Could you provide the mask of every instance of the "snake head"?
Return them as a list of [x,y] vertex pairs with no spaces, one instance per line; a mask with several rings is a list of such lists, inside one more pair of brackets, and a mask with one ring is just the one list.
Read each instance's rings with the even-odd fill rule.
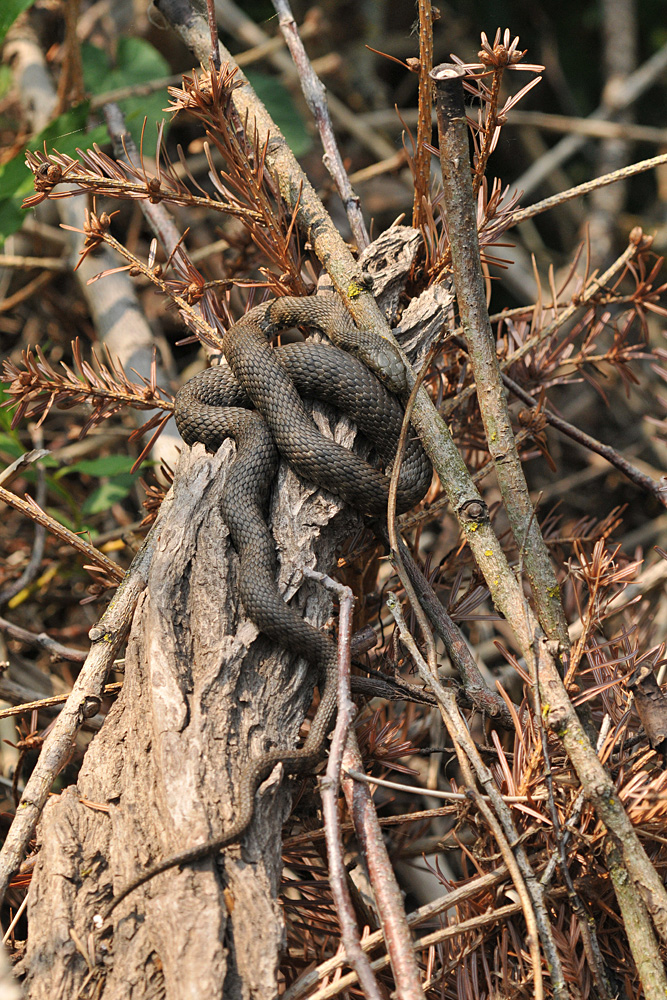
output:
[[373,370],[378,377],[392,393],[398,396],[404,395],[407,390],[407,378],[404,363],[398,350],[391,342],[375,334],[366,333],[355,352],[366,365]]

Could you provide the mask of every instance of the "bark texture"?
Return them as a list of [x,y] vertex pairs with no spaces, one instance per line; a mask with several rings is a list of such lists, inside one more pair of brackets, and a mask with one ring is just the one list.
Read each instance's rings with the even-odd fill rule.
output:
[[[270,647],[240,610],[234,594],[237,559],[219,512],[219,493],[233,447],[228,441],[214,457],[198,446],[183,453],[174,485],[174,500],[161,511],[160,533],[146,589],[137,606],[127,650],[124,687],[103,728],[87,751],[78,782],[47,803],[38,831],[41,849],[30,893],[28,944],[22,967],[27,995],[33,1000],[95,996],[102,985],[105,1000],[163,997],[184,1000],[202,996],[236,998],[275,996],[277,963],[283,935],[283,921],[276,899],[281,864],[280,831],[290,807],[290,787],[280,783],[282,768],[276,768],[259,792],[252,824],[240,845],[227,849],[222,856],[161,875],[134,893],[114,913],[108,926],[96,931],[92,917],[140,870],[158,859],[219,835],[234,816],[234,786],[249,754],[257,756],[274,746],[294,746],[311,697],[315,678],[306,664]],[[281,560],[281,585],[289,598],[299,586],[304,564],[330,569],[345,518],[329,523],[341,508],[328,496],[302,485],[287,468],[280,469],[272,522]],[[332,610],[327,594],[309,582],[300,588],[295,602],[314,625],[324,626]],[[349,446],[352,430],[344,421],[336,438]]]

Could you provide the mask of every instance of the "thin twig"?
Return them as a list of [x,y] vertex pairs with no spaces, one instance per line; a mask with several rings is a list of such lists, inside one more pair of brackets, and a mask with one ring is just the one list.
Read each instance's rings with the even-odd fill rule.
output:
[[[439,807],[386,817],[378,817],[378,821],[381,827],[387,827],[428,820],[458,813],[459,806],[452,805]],[[318,829],[302,833],[286,838],[283,842],[284,851],[325,839],[326,832],[323,827]],[[341,824],[341,832],[354,832],[354,826],[352,822],[348,821]],[[358,776],[363,772],[350,772],[350,776],[363,780]],[[374,780],[365,775],[368,784],[375,784]]]
[[654,480],[633,465],[611,446],[603,444],[585,432],[554,414],[535,400],[532,396],[510,377],[503,373],[503,382],[516,396],[533,409],[539,408],[541,413],[549,424],[584,447],[600,455],[638,486],[652,495],[662,506],[667,507],[667,496],[660,482]]
[[10,923],[2,939],[2,945],[4,946],[12,933],[24,911],[28,903],[28,894],[27,892]]
[[0,486],[0,500],[19,511],[35,522],[44,526],[54,535],[75,549],[102,569],[111,580],[119,583],[124,577],[123,569],[92,545],[53,518],[44,511],[27,495],[24,501],[16,495]]
[[[667,143],[667,129],[624,122],[607,121],[602,119],[582,118],[536,111],[529,111],[513,107],[502,128],[529,126],[538,129],[582,136],[588,139],[616,139],[660,145]],[[418,108],[392,108],[366,112],[359,115],[359,119],[370,127],[388,131],[393,130],[398,132],[407,125],[412,128],[416,126],[419,118]],[[434,110],[432,117],[433,125],[438,121]]]
[[[575,830],[586,802],[586,796],[582,790],[577,797],[572,808],[561,838],[561,843],[554,851],[544,871],[540,880],[541,885],[545,888],[550,885],[559,863],[559,858],[562,850],[566,848],[568,842]],[[611,716],[606,715],[601,726],[596,745],[596,752],[599,754],[611,727]]]
[[[429,920],[469,899],[479,893],[481,896],[493,888],[508,875],[505,865],[493,871],[473,879],[464,885],[428,903],[407,915],[407,923],[412,927]],[[344,965],[344,956],[336,955],[322,963],[316,968],[305,973],[288,988],[283,995],[283,1000],[299,1000],[313,989],[319,981],[329,977]],[[362,941],[362,948],[367,952],[382,944],[384,940],[383,930],[378,930],[365,937]]]
[[[376,785],[397,791],[420,795],[428,795],[428,797],[448,801],[458,801],[463,802],[468,800],[468,793],[451,792],[434,789],[425,789],[367,775],[362,772],[347,769],[346,774],[355,779],[371,786]],[[512,795],[501,795],[502,800],[509,803],[527,803],[536,801],[546,798],[545,793],[535,793],[530,796]]]
[[[396,988],[396,995],[402,1000],[423,1000],[421,978],[415,957],[414,946],[407,922],[401,895],[378,821],[371,795],[366,787],[345,778],[342,784],[348,807],[354,823],[360,848],[364,857],[384,933],[388,956],[391,962]],[[361,758],[354,732],[350,730],[343,760],[343,769],[361,770]]]
[[220,59],[220,54],[218,44],[218,35],[214,0],[206,0],[206,6],[207,16],[211,40],[210,61],[216,71],[220,71],[221,64]]
[[518,109],[513,109],[507,120],[506,126],[529,126],[544,130],[577,135],[605,140],[616,140],[649,143],[664,146],[667,142],[667,129],[620,121],[607,121],[599,119],[585,118]]
[[16,306],[30,298],[42,287],[52,281],[55,275],[55,271],[43,270],[13,294],[0,301],[0,313],[11,312]]
[[0,254],[0,270],[3,268],[22,269],[39,268],[40,270],[55,271],[62,271],[68,269],[68,263],[64,258],[46,257],[36,257],[5,254]]
[[607,185],[621,181],[661,166],[667,163],[667,154],[660,155],[634,163],[554,195],[523,209],[518,210],[512,213],[510,227],[518,225],[548,210],[576,198],[581,197]]
[[87,651],[76,649],[60,644],[45,633],[33,633],[5,619],[0,616],[0,629],[13,638],[28,645],[44,649],[55,659],[62,659],[74,662],[85,662]]
[[391,475],[387,507],[387,524],[393,563],[418,621],[427,650],[427,658],[432,670],[436,668],[436,655],[435,642],[425,614],[415,592],[405,567],[401,552],[400,540],[396,526],[396,506],[399,478],[407,435],[410,428],[410,420],[417,395],[437,349],[437,344],[434,344],[415,381],[406,405]]
[[329,865],[329,880],[339,922],[347,962],[356,972],[365,996],[372,1000],[380,1000],[380,990],[367,958],[361,946],[354,909],[347,885],[347,874],[343,856],[343,848],[338,801],[340,788],[342,760],[349,730],[356,712],[350,690],[350,644],[354,598],[351,589],[336,582],[326,575],[308,570],[307,575],[322,582],[338,595],[340,604],[339,618],[337,720],[331,744],[325,777],[320,780],[320,786]]
[[[534,1000],[543,1000],[544,993],[541,958],[539,947],[539,937],[536,918],[525,882],[523,878],[506,837],[497,819],[492,811],[477,790],[471,787],[468,794],[487,824],[500,850],[501,855],[508,868],[521,903],[528,934],[527,942],[530,951],[534,980]],[[554,991],[558,996],[555,984]]]
[[[182,81],[182,73],[177,73],[140,84],[136,83],[99,94],[90,97],[90,111],[100,110],[105,104],[121,102],[130,98],[147,97],[159,91],[166,91],[170,87],[178,86]],[[266,58],[283,49],[285,44],[284,40],[280,35],[272,38],[267,37],[265,41],[235,55],[235,59],[239,66],[247,66]],[[312,37],[316,32],[315,24],[306,21],[299,27],[300,37],[305,38]]]
[[[16,705],[0,711],[0,719],[8,718],[34,711],[40,711],[64,704],[69,699],[69,694],[49,697]],[[116,682],[105,685],[101,693],[103,697],[110,697],[119,694],[123,686],[122,682]],[[84,655],[81,660],[86,660]]]
[[323,162],[334,182],[345,209],[352,234],[359,251],[363,250],[370,242],[361,210],[359,198],[353,190],[342,160],[328,110],[326,91],[316,74],[306,53],[293,16],[288,0],[271,0],[279,16],[279,23],[283,36],[293,58],[305,99],[316,123],[324,151]]
[[414,189],[412,219],[413,228],[418,229],[426,223],[425,202],[429,195],[430,181],[431,155],[427,145],[431,143],[432,131],[432,85],[430,74],[433,64],[433,14],[431,0],[418,0],[419,32],[419,49],[418,72],[419,76],[418,99],[418,114],[416,148],[414,156]]
[[554,994],[558,998],[564,998],[569,995],[550,925],[543,892],[522,846],[510,811],[497,788],[491,772],[484,764],[471,738],[458,709],[454,695],[442,685],[436,673],[431,671],[421,655],[411,634],[407,628],[397,598],[390,593],[387,597],[387,605],[396,621],[402,641],[411,654],[422,679],[431,686],[436,695],[445,724],[457,750],[458,760],[464,771],[471,766],[490,799],[502,825],[506,837],[512,845],[521,876],[525,882],[531,899],[539,934],[549,966]]

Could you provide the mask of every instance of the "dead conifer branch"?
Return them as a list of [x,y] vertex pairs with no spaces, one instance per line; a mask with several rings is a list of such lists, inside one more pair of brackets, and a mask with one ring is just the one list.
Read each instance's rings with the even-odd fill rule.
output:
[[[78,150],[80,160],[55,151],[47,156],[38,151],[26,153],[26,164],[35,176],[35,194],[24,199],[23,208],[31,208],[47,199],[69,198],[79,194],[107,195],[122,200],[147,200],[155,204],[162,202],[183,207],[202,208],[250,220],[260,216],[240,203],[192,194],[183,182],[167,167],[162,166],[156,175],[150,175],[129,164],[113,160],[95,145],[92,150]],[[66,185],[63,190],[56,190],[60,184]],[[74,190],[69,185],[77,185]]]
[[124,574],[121,568],[96,548],[58,522],[44,511],[28,496],[23,500],[14,494],[0,486],[0,500],[18,510],[35,522],[42,525],[54,535],[93,562],[96,571],[105,580],[107,586],[117,585],[122,579]]
[[[123,575],[115,564],[110,564],[122,578],[112,601],[98,623],[90,630],[91,648],[64,706],[44,742],[36,765],[26,783],[19,806],[0,853],[0,898],[4,898],[10,880],[24,858],[31,837],[59,771],[70,756],[72,743],[78,731],[86,720],[98,712],[107,675],[127,638],[136,604],[146,585],[146,574],[156,536],[155,527],[149,533],[127,572]],[[4,492],[0,489],[0,498],[7,502]]]
[[[304,294],[306,289],[301,274],[300,252],[294,236],[294,218],[288,214],[271,170],[267,168],[268,145],[272,138],[269,130],[261,139],[250,118],[251,109],[235,110],[235,98],[243,84],[238,66],[227,61],[219,75],[214,72],[186,75],[181,88],[170,88],[170,111],[187,111],[204,128],[207,139],[205,149],[209,164],[209,177],[218,195],[248,206],[249,211],[243,221],[252,239],[265,258],[278,268],[278,275],[262,267],[270,288],[277,294]],[[216,149],[226,166],[218,170],[212,162],[211,149]],[[295,203],[287,205],[294,213],[301,199],[297,196]]]
[[17,406],[11,426],[16,427],[24,418],[44,420],[53,406],[63,409],[86,403],[93,407],[93,412],[81,431],[81,438],[92,427],[115,415],[124,405],[143,410],[159,409],[170,413],[174,407],[171,396],[149,380],[142,378],[140,383],[131,381],[120,364],[107,354],[107,364],[102,364],[93,352],[94,369],[82,356],[81,342],[77,340],[72,345],[74,360],[74,372],[62,361],[62,371],[56,371],[48,362],[37,345],[34,355],[30,350],[23,352],[21,365],[17,365],[7,359],[4,364],[4,376],[9,383],[8,394]]

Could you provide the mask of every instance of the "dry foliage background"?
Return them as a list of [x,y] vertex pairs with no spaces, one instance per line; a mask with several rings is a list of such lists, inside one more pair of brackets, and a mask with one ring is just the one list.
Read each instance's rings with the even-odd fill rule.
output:
[[[3,827],[9,828],[44,740],[87,654],[88,634],[134,555],[166,489],[179,438],[169,421],[173,391],[206,362],[220,331],[266,295],[312,292],[322,265],[302,235],[261,142],[247,140],[231,104],[238,78],[225,70],[211,82],[191,75],[196,61],[159,16],[129,2],[39,0],[13,25],[5,41],[0,88],[0,225],[2,236],[0,326],[9,408],[0,411],[3,519],[0,593],[1,699],[0,773]],[[667,548],[663,267],[665,163],[518,217],[531,204],[660,152],[667,140],[664,118],[667,42],[658,4],[608,0],[598,4],[504,5],[510,32],[496,36],[496,4],[444,3],[434,24],[432,64],[458,57],[465,65],[475,162],[474,187],[486,288],[514,433],[535,510],[519,535],[502,500],[493,451],[474,391],[474,348],[447,313],[447,336],[437,340],[424,381],[480,490],[515,580],[529,565],[533,548],[522,541],[539,527],[556,571],[567,627],[547,621],[554,594],[539,575],[523,588],[563,661],[565,685],[659,883],[667,866],[667,714],[664,703]],[[376,643],[352,672],[368,679],[354,724],[366,772],[390,783],[375,787],[373,800],[409,918],[420,988],[430,998],[511,996],[664,997],[667,908],[628,867],[629,843],[602,822],[596,796],[536,692],[517,631],[528,603],[498,615],[466,526],[436,477],[425,503],[398,525],[448,622],[431,621],[441,680],[455,703],[423,684],[384,600],[397,592],[411,632],[424,639],[396,570],[368,530],[349,540],[338,569],[357,595],[354,628],[371,630]],[[424,73],[429,4],[326,1],[292,4],[309,55],[330,93],[333,127],[361,212],[346,209],[322,163],[320,142],[270,3],[218,3],[220,35],[248,72],[346,240],[360,249],[399,218],[423,236],[396,306],[399,321],[409,302],[436,285],[451,287],[452,256]],[[346,884],[379,995],[413,996],[398,944],[376,932],[395,918],[378,912],[373,870],[343,810],[344,871],[332,878],[320,819],[307,793],[286,830],[280,904],[287,935],[277,982],[291,1000],[361,992],[341,945],[335,879]],[[22,959],[30,932],[22,909],[35,856],[25,833],[26,861],[6,860],[3,924],[11,958]],[[53,795],[71,783],[124,678],[117,672],[51,774]],[[120,141],[123,121],[108,102],[119,101],[142,156]],[[104,974],[92,964],[83,995],[103,995]],[[167,82],[174,118],[157,130],[151,124],[167,106]],[[505,818],[479,792],[505,796]],[[154,436],[136,437],[147,410]],[[13,465],[32,448],[44,453]]]

